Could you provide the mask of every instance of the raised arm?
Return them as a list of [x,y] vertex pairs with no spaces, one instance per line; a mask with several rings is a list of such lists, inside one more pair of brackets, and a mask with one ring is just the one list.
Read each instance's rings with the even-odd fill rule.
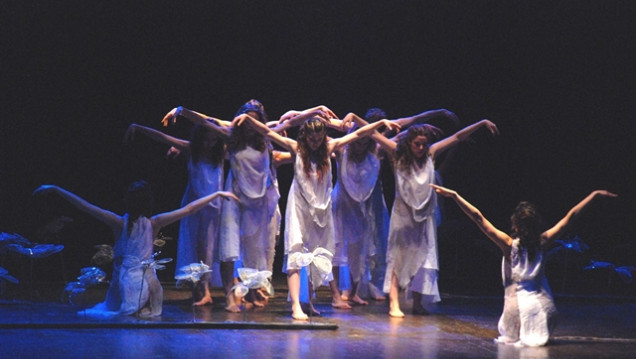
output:
[[240,200],[231,192],[219,191],[193,201],[178,209],[168,212],[155,215],[151,219],[153,225],[153,229],[156,233],[162,228],[184,217],[195,213],[205,207],[210,202],[218,197],[222,197],[228,200],[232,199],[238,201]]
[[479,210],[462,197],[456,192],[456,191],[432,184],[430,186],[439,194],[446,197],[451,198],[457,203],[460,208],[478,227],[483,233],[501,249],[505,256],[508,254],[513,240],[509,235],[495,227],[491,222],[487,220]]
[[91,216],[111,227],[114,233],[116,233],[123,228],[123,219],[121,216],[92,204],[80,197],[66,190],[54,185],[42,185],[33,192],[33,195],[38,195],[50,193],[55,193],[63,199],[79,210],[86,213]]
[[484,119],[480,121],[468,126],[457,132],[455,134],[435,143],[430,147],[430,152],[433,159],[445,151],[456,145],[467,138],[472,134],[479,129],[483,127],[487,128],[491,133],[492,135],[496,135],[499,133],[496,125],[487,119]]
[[388,120],[384,119],[383,120],[364,126],[353,132],[346,135],[342,137],[333,139],[329,141],[328,146],[328,150],[330,153],[344,146],[349,143],[357,140],[364,137],[373,136],[373,134],[378,132],[376,130],[382,126],[386,126],[386,128],[392,130],[394,129],[399,130],[400,129],[399,125]]
[[603,197],[617,197],[616,194],[603,190],[597,190],[592,192],[580,202],[568,211],[568,213],[554,226],[543,233],[541,239],[542,245],[547,246],[551,244],[556,239],[560,238],[572,221],[579,217],[593,200]]
[[227,138],[229,138],[231,129],[231,122],[221,120],[217,118],[207,116],[201,113],[184,108],[180,106],[173,109],[165,115],[161,122],[165,126],[171,123],[176,123],[177,118],[181,116],[187,119],[191,122],[209,128]]
[[297,151],[297,146],[296,141],[288,138],[281,135],[276,131],[270,128],[266,125],[255,119],[247,114],[242,114],[233,119],[232,126],[250,125],[258,132],[264,136],[268,137],[283,147],[287,150],[295,154]]
[[124,142],[127,143],[132,142],[137,134],[142,134],[158,142],[170,145],[177,148],[182,151],[189,149],[190,145],[189,141],[183,140],[163,133],[154,129],[133,123],[128,128],[124,136]]
[[303,124],[307,120],[316,116],[320,117],[326,120],[325,123],[328,127],[341,131],[347,131],[343,126],[344,122],[338,119],[337,115],[327,107],[323,105],[318,106],[301,111],[291,110],[282,115],[277,123],[280,125],[273,129],[277,132],[280,132],[292,127],[297,127]]
[[444,109],[437,109],[433,110],[429,110],[413,116],[394,119],[392,121],[397,123],[404,129],[414,124],[423,123],[428,123],[432,120],[436,118],[442,117],[452,122],[456,129],[459,124],[459,119],[456,114],[448,110]]

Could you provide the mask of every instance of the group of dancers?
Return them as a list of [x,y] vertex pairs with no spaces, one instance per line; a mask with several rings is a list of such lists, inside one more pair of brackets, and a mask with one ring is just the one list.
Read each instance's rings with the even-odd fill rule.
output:
[[[594,191],[572,209],[553,227],[545,231],[533,206],[523,201],[512,216],[512,234],[507,234],[493,226],[479,211],[456,192],[440,186],[435,167],[438,157],[482,128],[494,135],[498,134],[497,126],[489,120],[481,120],[446,137],[429,121],[441,117],[459,123],[455,114],[444,109],[427,111],[414,116],[390,120],[381,109],[370,109],[363,119],[352,112],[341,118],[324,105],[300,111],[290,110],[277,121],[269,121],[263,105],[258,100],[250,100],[240,107],[230,122],[181,107],[173,108],[162,120],[164,127],[184,118],[193,124],[189,140],[178,139],[152,128],[131,124],[124,137],[129,142],[141,134],[171,146],[170,153],[188,156],[188,183],[179,209],[153,216],[151,190],[146,182],[135,182],[128,190],[125,215],[119,215],[96,206],[57,186],[44,185],[35,192],[55,192],[76,207],[110,226],[115,236],[113,272],[106,300],[92,309],[118,314],[161,315],[162,289],[155,272],[139,264],[152,258],[153,240],[164,226],[180,220],[176,265],[177,271],[195,262],[211,267],[217,262],[226,297],[225,310],[238,313],[243,300],[260,307],[267,306],[268,293],[264,288],[250,288],[246,296],[236,295],[235,265],[269,275],[274,272],[274,255],[281,222],[277,168],[288,163],[293,166],[294,177],[286,200],[283,270],[286,274],[292,319],[308,320],[306,311],[319,314],[308,299],[320,285],[329,284],[334,308],[349,309],[352,304],[367,305],[365,298],[384,301],[388,293],[390,317],[404,317],[399,298],[400,292],[405,289],[413,301],[412,314],[426,314],[426,304],[439,302],[436,220],[438,194],[452,199],[502,251],[505,294],[504,310],[499,323],[499,342],[541,346],[547,342],[555,310],[544,272],[544,251],[595,198],[617,196],[607,191]],[[395,197],[390,216],[384,200],[380,173],[382,163],[389,163],[395,177]],[[211,304],[212,275],[207,271],[198,282],[193,305]],[[338,280],[343,268],[348,268],[351,286],[346,296],[340,291]],[[286,137],[287,130],[298,127],[296,139]],[[337,165],[335,186],[332,176],[332,158]],[[341,136],[328,137],[328,130],[342,132]]]

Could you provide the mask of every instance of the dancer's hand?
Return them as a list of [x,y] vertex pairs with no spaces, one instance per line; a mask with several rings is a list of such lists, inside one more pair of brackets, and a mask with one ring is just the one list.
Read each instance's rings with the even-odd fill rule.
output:
[[183,108],[184,107],[180,106],[173,109],[164,116],[161,122],[161,124],[165,127],[172,123],[172,124],[176,124],[177,120],[177,118],[181,113]]

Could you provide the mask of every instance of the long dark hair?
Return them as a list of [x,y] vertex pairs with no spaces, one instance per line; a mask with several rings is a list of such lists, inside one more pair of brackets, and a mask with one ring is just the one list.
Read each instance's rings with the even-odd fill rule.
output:
[[544,230],[544,222],[536,207],[532,204],[523,200],[516,207],[510,218],[512,227],[511,234],[512,238],[519,238],[521,246],[527,249],[530,258],[534,259],[541,245],[541,236]]
[[425,160],[430,154],[428,151],[431,143],[441,136],[442,131],[436,127],[426,124],[419,124],[409,127],[407,131],[399,136],[396,149],[397,163],[398,168],[404,171],[410,171],[411,165],[417,161],[411,150],[410,144],[417,136],[425,136],[427,139],[427,152],[426,153],[421,160]]
[[152,216],[154,205],[154,198],[150,184],[146,180],[141,180],[132,183],[129,187],[125,195],[125,210],[129,217],[129,225],[128,230],[130,231],[132,228],[131,224],[135,222],[139,217],[146,217],[148,218]]
[[[301,157],[303,161],[303,169],[306,174],[311,173],[311,163],[312,153],[316,162],[318,175],[321,179],[327,172],[329,167],[330,159],[327,150],[327,145],[326,126],[320,117],[314,117],[307,120],[300,128],[297,139],[298,149],[298,153]],[[324,136],[323,140],[319,148],[314,151],[311,150],[307,142],[307,137],[314,133],[318,133]]]
[[[228,145],[228,149],[232,152],[237,152],[246,148],[248,145],[261,152],[265,151],[267,147],[264,136],[256,131],[248,125],[233,126]],[[256,119],[263,123],[267,123],[268,118],[262,103],[255,99],[251,99],[240,107],[234,117],[251,112],[252,114],[256,114]]]
[[[195,125],[192,129],[190,137],[190,152],[193,163],[197,163],[201,160],[206,160],[217,166],[221,163],[224,157],[224,143],[219,135],[218,136],[211,130],[203,126]],[[216,140],[215,144],[209,150],[204,144],[204,140],[210,140],[212,139]]]

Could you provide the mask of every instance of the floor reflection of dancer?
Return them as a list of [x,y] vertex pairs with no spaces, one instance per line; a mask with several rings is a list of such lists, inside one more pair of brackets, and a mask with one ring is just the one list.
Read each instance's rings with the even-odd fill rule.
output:
[[545,263],[545,250],[566,231],[568,225],[576,219],[594,199],[604,197],[616,197],[616,195],[604,190],[598,190],[591,193],[568,212],[556,225],[544,231],[543,223],[537,209],[527,201],[519,203],[511,217],[512,234],[509,235],[498,229],[482,215],[479,210],[454,191],[440,186],[432,185],[436,192],[455,201],[461,209],[480,229],[483,233],[501,249],[503,254],[502,273],[505,292],[503,312],[498,325],[500,336],[496,341],[502,343],[530,346],[541,346],[547,343],[554,324],[554,317],[556,310],[544,271]]
[[125,214],[121,216],[92,204],[78,196],[57,186],[45,185],[35,190],[34,194],[55,193],[75,207],[109,226],[117,239],[114,246],[114,266],[111,282],[104,302],[88,311],[94,314],[112,315],[117,314],[128,315],[137,313],[148,317],[161,315],[162,310],[163,290],[153,268],[145,269],[142,262],[152,260],[153,250],[153,240],[162,228],[188,215],[196,213],[218,197],[237,199],[233,194],[226,192],[217,192],[198,199],[176,210],[151,216],[153,203],[153,196],[149,184],[144,181],[137,181],[130,186],[125,198],[126,207]]
[[[224,139],[229,135],[229,129],[217,126],[207,127],[196,125],[192,128],[189,141],[176,138],[153,129],[135,124],[130,124],[125,136],[126,141],[132,141],[137,134],[142,134],[152,139],[169,145],[188,156],[188,183],[181,204],[182,206],[194,200],[223,189],[224,173],[223,164],[225,149]],[[177,249],[176,267],[177,271],[188,264],[201,262],[212,268],[214,262],[218,261],[218,242],[221,217],[221,201],[216,199],[195,214],[183,218],[180,222]],[[193,290],[193,305],[197,306],[209,304],[213,302],[210,289],[212,278],[211,273],[204,273]]]
[[[384,300],[385,296],[378,287],[382,286],[386,269],[385,258],[389,224],[389,215],[382,191],[382,182],[379,177],[381,164],[377,149],[379,145],[369,137],[349,144],[340,151],[336,151],[338,170],[337,182],[332,193],[335,232],[336,252],[334,256],[334,281],[347,272],[339,273],[340,267],[347,265],[351,281],[350,294],[342,299],[348,299],[357,304],[367,305],[369,303],[361,297],[370,297],[376,300]],[[390,120],[398,124],[403,130],[414,124],[427,122],[437,118],[458,123],[457,115],[447,110],[441,109],[426,111],[413,116]],[[386,113],[377,107],[368,110],[364,120],[352,112],[343,118],[343,127],[349,127],[350,123],[356,124],[348,130],[350,132],[362,126],[387,118]]]
[[438,269],[436,226],[434,215],[437,204],[436,195],[428,185],[434,183],[435,177],[434,161],[440,154],[454,146],[480,128],[484,127],[494,134],[498,132],[496,126],[488,120],[482,120],[459,131],[453,135],[435,143],[432,141],[440,134],[438,129],[432,126],[423,124],[416,125],[401,133],[393,141],[377,133],[372,136],[386,151],[390,157],[395,175],[396,193],[391,215],[387,254],[387,267],[383,291],[389,293],[389,315],[393,317],[404,317],[399,302],[399,288],[408,288],[408,292],[413,298],[413,314],[427,314],[424,304],[440,301],[437,283]]
[[[326,133],[327,119],[316,116],[305,121],[300,115],[283,122],[283,127],[295,126],[302,122],[297,141],[281,136],[257,120],[249,116],[241,116],[234,120],[238,124],[247,121],[260,132],[291,152],[295,157],[294,171],[295,175],[288,196],[285,233],[285,253],[287,257],[286,266],[289,294],[292,305],[292,318],[299,320],[307,320],[308,316],[304,312],[300,303],[300,267],[298,263],[289,260],[294,253],[307,251],[312,252],[321,248],[333,253],[334,249],[333,219],[331,205],[332,182],[330,156],[334,151],[349,143],[370,135],[376,129],[383,125],[392,128],[400,127],[385,120],[364,127],[341,138],[328,139]],[[338,305],[341,300],[338,290],[330,282],[334,301],[331,305]],[[312,306],[311,311],[318,314]]]
[[[219,256],[221,263],[221,272],[227,300],[225,309],[231,312],[240,312],[240,300],[231,291],[237,279],[234,276],[234,263],[240,259],[244,267],[264,271],[272,271],[276,235],[280,221],[280,214],[278,210],[278,200],[280,196],[278,191],[275,166],[285,162],[289,162],[291,157],[278,151],[273,151],[267,139],[250,126],[235,126],[218,120],[208,121],[206,117],[191,111],[187,113],[182,110],[172,116],[184,115],[196,124],[204,126],[216,126],[215,123],[229,125],[228,152],[230,168],[224,189],[234,192],[240,199],[240,203],[228,203],[223,205],[219,245]],[[256,100],[250,100],[240,107],[236,115],[248,114],[263,123],[267,123],[267,116],[262,104]],[[267,297],[262,290],[251,290],[247,299],[255,305],[261,307],[267,303]]]

